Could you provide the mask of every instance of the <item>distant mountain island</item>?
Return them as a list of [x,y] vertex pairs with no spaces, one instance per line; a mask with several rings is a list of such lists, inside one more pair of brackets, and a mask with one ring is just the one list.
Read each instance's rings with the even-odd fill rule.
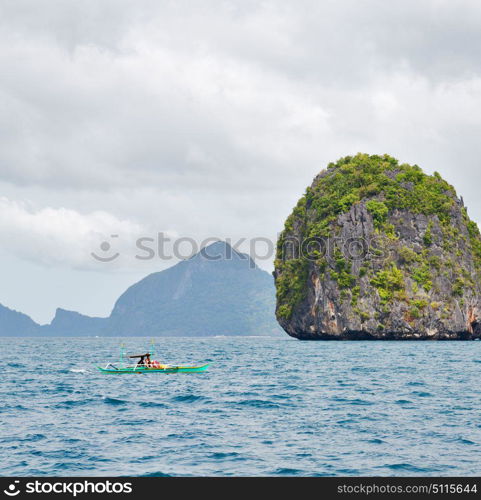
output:
[[272,275],[258,268],[248,255],[237,252],[225,242],[218,241],[205,248],[191,258],[163,271],[151,274],[129,288],[120,296],[109,318],[89,317],[73,311],[58,309],[52,322],[47,325],[39,325],[26,315],[0,305],[0,336],[155,336],[278,335],[282,332],[275,318],[275,289]]

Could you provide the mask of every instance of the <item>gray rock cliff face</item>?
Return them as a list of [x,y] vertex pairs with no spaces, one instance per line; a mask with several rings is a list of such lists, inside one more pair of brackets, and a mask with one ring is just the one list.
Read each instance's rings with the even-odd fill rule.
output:
[[[371,157],[359,155],[341,167],[332,167],[317,177],[288,220],[279,242],[275,276],[278,296],[276,312],[279,323],[289,335],[302,339],[408,339],[472,339],[481,337],[480,239],[477,227],[469,219],[462,202],[447,183],[436,177],[427,176],[418,169],[399,164],[389,157]],[[310,237],[316,250],[310,253],[287,243],[304,241]],[[341,197],[350,196],[352,203],[330,210],[328,205]],[[363,189],[369,181],[373,183],[369,190]],[[376,175],[367,175],[370,166]],[[327,217],[333,219],[327,224],[322,222]],[[413,177],[417,183],[404,181]],[[349,175],[358,181],[351,183]],[[423,194],[426,199],[415,200]]]

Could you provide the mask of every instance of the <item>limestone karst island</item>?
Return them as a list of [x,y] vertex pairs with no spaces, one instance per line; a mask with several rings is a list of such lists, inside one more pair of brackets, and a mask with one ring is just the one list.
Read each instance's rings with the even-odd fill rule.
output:
[[348,339],[411,340],[462,340],[475,339],[481,336],[480,303],[481,239],[477,224],[470,220],[462,199],[457,196],[455,189],[438,174],[427,175],[416,165],[400,164],[396,159],[386,155],[357,154],[332,163],[316,177],[287,219],[278,242],[274,274],[277,293],[276,315],[280,324],[289,335],[304,340]]

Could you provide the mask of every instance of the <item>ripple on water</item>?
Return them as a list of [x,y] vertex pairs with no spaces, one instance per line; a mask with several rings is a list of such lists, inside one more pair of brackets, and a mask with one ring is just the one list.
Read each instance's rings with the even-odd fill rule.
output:
[[232,460],[234,459],[239,460],[243,460],[243,458],[239,453],[235,452],[214,452],[209,455],[209,457],[215,460],[219,460],[221,461],[227,459]]
[[306,474],[300,469],[292,468],[276,468],[273,473],[274,475],[283,476],[301,476]]
[[462,444],[472,446],[472,445],[476,445],[476,443],[468,439],[459,437],[455,440]]
[[158,402],[153,402],[155,401],[150,402],[146,401],[142,401],[142,402],[137,403],[139,407],[144,408],[157,408],[155,409],[164,408],[168,408],[168,405],[164,403]]
[[359,398],[353,398],[353,399],[338,397],[334,397],[333,396],[332,401],[342,403],[347,403],[348,405],[359,406],[370,406],[376,404],[374,401],[371,401]]
[[207,398],[201,395],[189,394],[186,394],[182,395],[178,395],[173,397],[172,400],[173,402],[184,403],[195,403],[205,401],[207,401]]
[[247,407],[265,409],[280,409],[283,405],[268,400],[256,399],[245,399],[247,400],[242,400],[236,403],[236,406],[241,407]]
[[381,439],[377,438],[372,438],[374,439],[370,439],[364,440],[368,443],[373,444],[385,444],[385,441]]
[[37,433],[35,434],[29,434],[23,439],[21,440],[29,441],[27,442],[31,443],[46,439],[46,435],[44,434]]
[[151,472],[138,475],[141,477],[172,477],[169,474],[158,471],[154,472]]
[[413,465],[409,463],[394,463],[396,464],[391,464],[384,466],[393,471],[407,472],[415,474],[427,474],[434,471],[430,468],[420,467]]
[[54,404],[55,405],[51,405],[52,407],[60,409],[68,409],[91,405],[94,400],[93,398],[88,398],[90,399],[67,400],[62,401]]
[[103,397],[102,402],[107,405],[118,406],[123,405],[127,405],[128,403],[128,401],[116,398],[110,397]]
[[414,391],[410,393],[412,394],[412,395],[423,398],[430,397],[434,396],[433,395],[432,393],[423,391]]

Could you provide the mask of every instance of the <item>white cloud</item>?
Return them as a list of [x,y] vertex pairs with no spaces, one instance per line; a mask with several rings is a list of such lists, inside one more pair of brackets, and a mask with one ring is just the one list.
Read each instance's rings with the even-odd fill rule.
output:
[[[105,212],[99,211],[82,214],[74,210],[63,208],[48,208],[37,209],[26,203],[16,202],[0,196],[0,233],[2,237],[2,248],[19,257],[48,266],[65,266],[76,269],[95,270],[101,269],[99,260],[92,257],[91,253],[96,252],[101,258],[110,257],[119,251],[124,250],[135,241],[135,236],[142,234],[142,226],[129,220],[120,220]],[[99,246],[105,242],[112,246],[109,252],[105,246],[103,251]]]

